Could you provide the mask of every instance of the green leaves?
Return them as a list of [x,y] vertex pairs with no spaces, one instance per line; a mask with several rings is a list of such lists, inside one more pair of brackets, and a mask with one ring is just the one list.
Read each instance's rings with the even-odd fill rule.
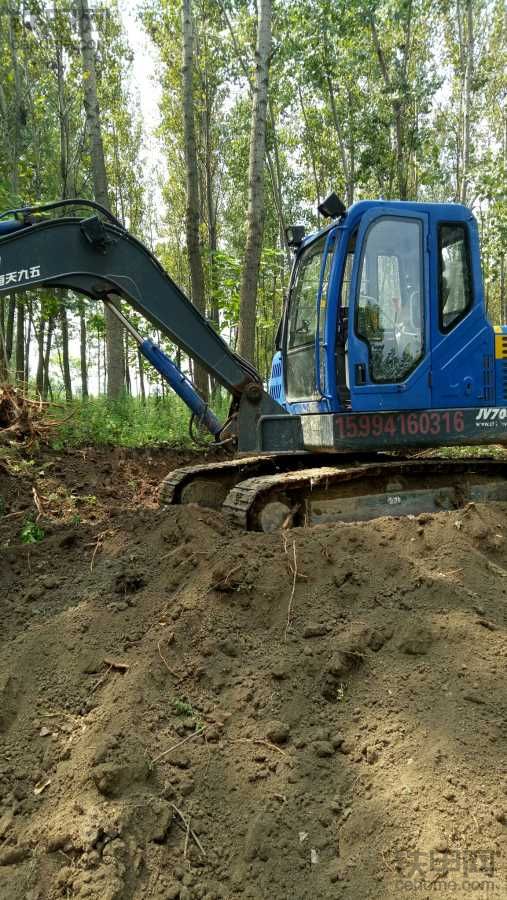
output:
[[37,523],[30,519],[27,519],[24,523],[20,531],[20,538],[22,543],[27,544],[34,544],[43,540],[45,536],[44,530]]

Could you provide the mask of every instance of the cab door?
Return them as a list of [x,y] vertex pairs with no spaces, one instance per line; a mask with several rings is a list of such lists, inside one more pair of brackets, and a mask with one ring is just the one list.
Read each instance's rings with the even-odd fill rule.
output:
[[285,392],[286,402],[294,412],[310,411],[314,412],[326,410],[330,392],[326,390],[327,378],[327,348],[326,333],[328,290],[335,246],[335,235],[333,231],[323,234],[303,249],[297,263],[291,285],[284,343],[285,349]]
[[351,285],[349,319],[348,368],[352,411],[423,409],[431,406],[429,331],[429,298],[428,217],[424,212],[401,211],[398,205],[374,209],[364,215],[358,231]]
[[435,299],[432,309],[431,327],[433,371],[432,386],[432,407],[437,408],[491,405],[494,401],[494,360],[493,333],[486,316],[481,274],[478,236],[474,218],[470,215],[468,219],[447,221],[443,218],[435,223],[433,288]]

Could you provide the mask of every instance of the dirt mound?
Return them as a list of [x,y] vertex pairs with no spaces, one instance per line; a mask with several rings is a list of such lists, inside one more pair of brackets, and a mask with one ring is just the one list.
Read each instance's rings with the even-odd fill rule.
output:
[[[82,500],[81,514],[53,512],[44,541],[22,545],[17,519],[0,521],[3,544],[0,580],[0,896],[9,900],[184,898],[250,898],[254,900],[368,898],[504,896],[506,880],[507,799],[505,693],[507,566],[506,560],[507,508],[470,506],[463,511],[265,535],[233,532],[217,513],[184,506],[164,513],[154,508],[154,491],[125,486],[134,467],[141,483],[151,485],[163,463],[134,456],[111,468],[109,496],[95,486],[96,502]],[[88,496],[95,469],[88,459],[74,455],[47,469],[67,494]],[[7,516],[29,496],[19,479],[0,474],[0,495],[8,498]]]

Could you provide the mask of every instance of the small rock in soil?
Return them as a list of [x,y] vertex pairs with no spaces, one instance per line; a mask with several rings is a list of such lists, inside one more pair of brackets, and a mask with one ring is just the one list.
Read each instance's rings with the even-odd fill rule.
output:
[[330,757],[334,755],[335,749],[332,743],[328,741],[313,741],[313,747],[314,751],[317,757],[323,758]]
[[287,676],[287,669],[286,665],[282,662],[278,662],[272,666],[271,673],[272,677],[276,680],[284,680]]
[[279,720],[273,720],[266,726],[265,733],[266,738],[274,744],[284,744],[288,741],[290,734],[290,726],[286,723]]
[[174,750],[166,757],[169,763],[174,766],[181,769],[188,769],[191,765],[191,761],[189,755],[183,750],[178,749]]
[[222,653],[230,658],[234,658],[238,656],[238,643],[229,638],[220,642],[218,646]]
[[303,631],[303,638],[308,639],[325,636],[329,630],[325,624],[321,623],[311,623],[306,626]]

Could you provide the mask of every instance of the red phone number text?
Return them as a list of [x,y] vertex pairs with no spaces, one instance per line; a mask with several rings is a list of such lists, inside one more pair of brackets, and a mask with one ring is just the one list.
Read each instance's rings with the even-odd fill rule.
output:
[[367,414],[352,416],[338,416],[336,420],[339,437],[343,439],[387,436],[392,438],[396,437],[450,434],[464,431],[464,411],[444,412],[403,413],[383,415],[379,414]]

